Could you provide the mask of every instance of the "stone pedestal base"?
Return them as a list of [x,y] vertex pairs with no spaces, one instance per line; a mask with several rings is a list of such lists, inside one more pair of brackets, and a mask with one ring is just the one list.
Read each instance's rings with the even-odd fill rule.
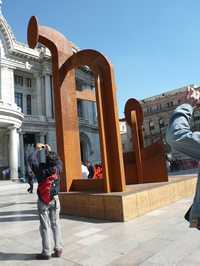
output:
[[98,194],[82,192],[68,192],[70,193],[61,192],[59,195],[61,203],[61,213],[71,215],[82,217],[88,217],[107,220],[124,222],[133,219],[146,213],[164,206],[179,200],[185,197],[188,197],[193,195],[195,191],[197,177],[182,177],[170,177],[168,182],[160,183],[155,183],[135,185],[131,185],[126,188],[127,191],[122,193],[98,193]]

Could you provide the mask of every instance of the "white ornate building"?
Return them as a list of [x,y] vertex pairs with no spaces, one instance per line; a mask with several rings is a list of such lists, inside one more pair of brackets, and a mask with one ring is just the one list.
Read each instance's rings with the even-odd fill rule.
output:
[[[0,171],[6,168],[10,168],[10,177],[14,179],[18,178],[18,173],[20,169],[20,176],[25,176],[25,168],[27,154],[33,149],[33,145],[37,142],[48,143],[56,150],[56,139],[54,113],[54,104],[52,83],[51,60],[49,50],[43,47],[39,47],[35,50],[28,48],[27,45],[17,42],[6,20],[0,12],[0,152]],[[96,109],[96,103],[92,102],[79,100],[77,103],[79,117],[80,141],[82,160],[88,160],[95,162],[100,161],[99,142]],[[78,90],[89,89],[94,90],[94,80],[90,71],[86,68],[76,70],[76,82]],[[73,48],[76,52],[76,47]]]

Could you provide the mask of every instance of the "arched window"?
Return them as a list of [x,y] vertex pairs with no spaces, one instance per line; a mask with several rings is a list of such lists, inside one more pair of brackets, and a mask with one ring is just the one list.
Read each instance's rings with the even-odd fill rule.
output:
[[31,99],[31,95],[27,95],[27,115],[31,115],[32,113]]

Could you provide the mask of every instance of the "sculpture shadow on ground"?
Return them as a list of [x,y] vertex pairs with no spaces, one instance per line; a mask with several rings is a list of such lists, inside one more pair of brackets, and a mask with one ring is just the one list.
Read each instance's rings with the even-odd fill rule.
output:
[[[29,195],[28,194],[28,192],[23,192],[25,193],[14,193],[10,194],[11,197],[20,196],[18,195],[23,196]],[[5,197],[6,194],[7,196],[8,191],[1,191],[1,193],[0,197]]]
[[14,211],[0,211],[0,219],[1,217],[1,216],[5,216],[16,215],[21,215],[19,214],[26,215],[30,215],[28,214],[32,215],[36,215],[38,214],[37,210],[18,210]]
[[36,204],[36,202],[12,202],[10,203],[0,203],[0,208],[11,207],[9,206],[18,205],[33,204],[37,205]]
[[[19,222],[28,221],[38,220],[39,219],[37,214],[37,210],[20,210],[16,211],[10,211],[0,212],[0,223],[7,222],[16,222],[21,221]],[[10,216],[8,217],[3,217],[5,216]]]
[[25,261],[34,260],[36,255],[37,254],[29,253],[30,254],[24,253],[13,253],[1,252],[0,250],[0,261]]

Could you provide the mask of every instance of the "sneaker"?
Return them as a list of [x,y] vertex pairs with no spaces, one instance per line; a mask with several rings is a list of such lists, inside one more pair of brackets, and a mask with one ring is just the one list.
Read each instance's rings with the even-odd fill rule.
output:
[[38,260],[49,260],[50,258],[50,256],[48,255],[46,255],[42,253],[38,254],[36,256],[37,261]]
[[54,249],[54,254],[53,252],[52,257],[61,257],[62,255],[62,249]]

